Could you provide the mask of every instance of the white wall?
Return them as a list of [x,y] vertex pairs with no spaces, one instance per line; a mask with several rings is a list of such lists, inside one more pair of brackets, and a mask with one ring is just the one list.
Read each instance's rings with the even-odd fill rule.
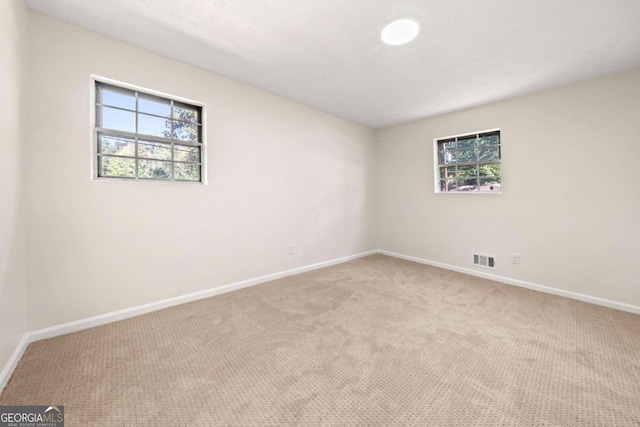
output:
[[[378,134],[378,187],[379,245],[382,249],[470,269],[472,250],[497,255],[497,275],[640,306],[640,189],[640,70],[625,73],[480,107],[383,129]],[[502,128],[503,194],[434,194],[433,138],[493,128]],[[509,264],[512,252],[521,254],[521,265]]]
[[22,155],[25,139],[23,135],[24,83],[23,76],[26,71],[27,34],[27,23],[28,11],[21,0],[2,0],[0,4],[0,143],[1,150],[0,164],[0,372],[5,365],[26,331],[26,243],[25,220],[22,185]]
[[[375,249],[376,241],[375,140],[373,130],[149,52],[35,13],[30,13],[31,60],[29,114],[31,125],[27,165],[29,222],[28,325],[30,330],[41,328],[297,267]],[[90,181],[90,73],[207,103],[208,185]],[[287,255],[287,244],[295,244],[295,255]]]

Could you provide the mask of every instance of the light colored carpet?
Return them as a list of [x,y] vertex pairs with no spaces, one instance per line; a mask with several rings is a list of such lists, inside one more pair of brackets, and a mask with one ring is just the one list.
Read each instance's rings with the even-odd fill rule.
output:
[[523,289],[379,255],[373,256],[80,332],[31,344],[0,398],[0,404],[64,404],[67,426],[239,425],[492,426],[640,426],[640,316]]

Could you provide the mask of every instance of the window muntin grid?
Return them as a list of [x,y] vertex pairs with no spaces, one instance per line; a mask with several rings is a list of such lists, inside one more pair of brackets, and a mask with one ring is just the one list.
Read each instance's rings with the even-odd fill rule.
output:
[[501,168],[501,149],[500,130],[486,132],[467,134],[436,140],[437,192],[490,192],[497,193],[501,192],[502,179]]
[[172,99],[97,81],[95,85],[95,99],[96,177],[143,180],[202,182],[202,143],[203,126],[202,107]]

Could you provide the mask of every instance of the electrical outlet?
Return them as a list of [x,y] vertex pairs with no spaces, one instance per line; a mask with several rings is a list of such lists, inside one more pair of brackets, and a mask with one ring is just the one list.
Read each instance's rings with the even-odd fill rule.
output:
[[293,255],[294,253],[294,246],[293,244],[289,244],[288,247],[288,253],[289,255]]
[[511,260],[512,264],[519,264],[520,262],[520,255],[518,254],[512,253],[511,256]]

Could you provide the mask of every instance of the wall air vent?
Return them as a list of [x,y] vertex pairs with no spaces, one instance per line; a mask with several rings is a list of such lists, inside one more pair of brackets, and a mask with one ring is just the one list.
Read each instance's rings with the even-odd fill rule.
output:
[[495,260],[495,256],[493,256],[482,254],[474,253],[473,256],[473,263],[474,265],[486,268],[495,269],[496,264]]

